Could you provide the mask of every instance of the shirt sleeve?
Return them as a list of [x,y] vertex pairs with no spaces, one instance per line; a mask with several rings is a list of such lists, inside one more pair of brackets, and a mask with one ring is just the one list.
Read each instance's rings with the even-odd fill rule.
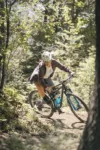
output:
[[55,60],[53,60],[54,62],[55,67],[59,68],[59,69],[69,73],[73,72],[68,68],[59,62]]

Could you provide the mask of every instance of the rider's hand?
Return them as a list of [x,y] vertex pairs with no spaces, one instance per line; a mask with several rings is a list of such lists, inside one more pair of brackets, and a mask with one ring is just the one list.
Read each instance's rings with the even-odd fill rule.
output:
[[72,71],[70,75],[72,76],[76,73],[73,72]]

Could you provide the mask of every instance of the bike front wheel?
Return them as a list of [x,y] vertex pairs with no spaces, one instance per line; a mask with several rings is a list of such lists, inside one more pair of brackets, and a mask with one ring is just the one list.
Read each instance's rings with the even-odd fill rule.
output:
[[37,89],[36,91],[32,91],[29,95],[29,102],[31,106],[32,108],[33,106],[34,111],[39,114],[43,117],[45,118],[49,118],[53,115],[54,111],[54,104],[51,99],[49,106],[47,103],[40,99],[39,101],[39,99]]
[[67,96],[67,100],[70,108],[73,114],[82,122],[86,122],[88,115],[88,108],[86,104],[84,103],[86,102],[84,102],[77,96],[73,94],[68,94]]

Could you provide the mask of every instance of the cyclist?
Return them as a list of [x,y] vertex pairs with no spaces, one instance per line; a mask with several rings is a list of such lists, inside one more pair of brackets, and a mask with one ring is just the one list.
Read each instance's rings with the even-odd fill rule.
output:
[[34,70],[29,79],[30,82],[35,84],[37,88],[40,95],[47,104],[50,104],[50,100],[48,96],[45,93],[45,89],[48,90],[54,86],[54,84],[51,78],[53,75],[55,71],[56,67],[68,73],[73,75],[73,72],[69,69],[60,63],[56,60],[52,58],[52,54],[48,51],[45,51],[41,56],[41,60],[38,65]]

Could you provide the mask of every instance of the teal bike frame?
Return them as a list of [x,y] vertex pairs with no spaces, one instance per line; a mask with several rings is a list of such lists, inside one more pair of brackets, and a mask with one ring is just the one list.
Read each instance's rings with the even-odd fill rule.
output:
[[[54,87],[54,92],[52,92],[50,96],[51,98],[51,100],[52,98],[54,102],[54,98],[55,96],[59,91],[60,89],[61,91],[61,97],[60,95],[61,99],[61,100],[59,108],[63,107],[62,106],[63,96],[63,94],[65,94],[67,99],[75,111],[76,109],[77,111],[78,107],[76,107],[74,103],[71,101],[70,96],[72,92],[72,90],[68,87],[65,85],[65,81],[66,83],[70,78],[71,80],[72,75],[71,77],[70,75],[68,79],[63,81],[59,84],[55,86]],[[74,98],[75,102],[77,106],[80,106],[79,102],[75,96]],[[55,104],[54,105],[56,108]],[[60,86],[60,87],[59,88],[59,86]]]

